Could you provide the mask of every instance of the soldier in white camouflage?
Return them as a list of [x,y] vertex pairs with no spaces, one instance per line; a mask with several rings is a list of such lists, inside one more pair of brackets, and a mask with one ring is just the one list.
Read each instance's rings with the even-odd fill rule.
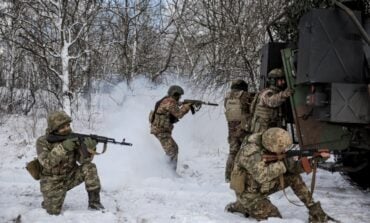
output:
[[[96,165],[92,163],[93,155],[84,158],[79,151],[81,144],[77,138],[67,138],[72,131],[70,126],[71,118],[63,111],[50,113],[47,120],[48,126],[46,130],[46,134],[38,138],[36,143],[37,155],[38,160],[42,167],[40,178],[40,187],[43,197],[42,207],[50,214],[57,215],[61,214],[62,207],[67,191],[75,187],[83,182],[88,193],[88,208],[95,210],[105,209],[100,202],[100,192],[101,186],[97,171]],[[89,150],[96,150],[97,142],[89,138],[85,138],[83,142]],[[52,136],[63,136],[67,139],[54,143],[50,143]]]
[[151,128],[150,132],[159,140],[166,154],[170,159],[171,164],[176,171],[177,164],[178,154],[178,146],[172,137],[172,132],[175,123],[179,121],[184,115],[188,113],[191,108],[191,104],[180,104],[179,101],[181,97],[184,93],[184,91],[181,87],[177,85],[172,85],[168,90],[168,94],[156,103],[155,108],[150,114],[149,120],[151,124]]
[[293,143],[288,132],[280,128],[270,128],[264,132],[252,134],[248,139],[248,143],[243,143],[241,149],[236,158],[234,168],[231,177],[230,187],[236,192],[237,201],[227,205],[226,210],[230,212],[239,212],[258,220],[263,220],[272,217],[282,217],[278,209],[269,200],[268,196],[286,187],[290,186],[297,196],[309,210],[309,222],[318,223],[322,223],[332,219],[323,211],[319,202],[314,202],[310,192],[299,174],[303,172],[301,161],[297,161],[292,158],[287,158],[273,162],[266,162],[263,158],[263,154],[281,154]]
[[231,90],[227,93],[224,101],[225,113],[226,118],[228,126],[228,133],[229,153],[228,158],[226,163],[225,174],[225,181],[228,182],[230,181],[230,177],[236,155],[239,150],[243,140],[246,136],[250,134],[248,126],[250,120],[252,115],[249,111],[250,111],[250,105],[253,99],[253,94],[248,91],[248,84],[243,80],[234,80],[231,84]]
[[271,127],[282,127],[282,115],[281,106],[293,93],[293,89],[287,88],[283,71],[277,68],[271,70],[268,75],[268,87],[264,89],[256,95],[254,104],[251,109],[253,114],[253,117],[251,123],[251,131],[254,133],[262,132],[266,130]]

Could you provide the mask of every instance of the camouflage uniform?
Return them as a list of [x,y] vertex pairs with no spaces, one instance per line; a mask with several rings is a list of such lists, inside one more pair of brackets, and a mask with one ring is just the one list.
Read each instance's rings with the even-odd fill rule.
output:
[[[65,149],[62,142],[54,143],[49,143],[47,137],[61,125],[71,122],[70,118],[63,112],[55,112],[49,116],[48,122],[49,124],[46,135],[42,136],[37,139],[36,145],[38,160],[42,166],[42,170],[40,178],[40,188],[43,195],[43,200],[42,205],[48,213],[58,215],[61,211],[67,191],[84,182],[89,196],[89,208],[98,209],[104,208],[100,203],[99,192],[101,188],[96,166],[92,161],[92,157],[88,157],[82,160],[78,148],[79,146],[76,142],[76,148],[71,151]],[[95,208],[91,206],[94,202],[101,208]],[[59,122],[54,120],[53,118],[59,119],[61,115],[62,117],[59,121],[64,120],[66,121]],[[81,163],[80,166],[77,162]],[[56,122],[58,124],[52,124]]]
[[190,104],[179,105],[178,101],[176,99],[169,95],[160,100],[156,109],[153,115],[154,115],[153,119],[151,123],[151,134],[155,135],[160,142],[167,156],[169,156],[175,168],[176,168],[178,156],[178,146],[172,137],[172,131],[174,127],[174,123],[175,123],[180,119],[187,113],[189,112],[190,108]]
[[[267,150],[262,143],[262,133],[257,133],[250,136],[247,143],[243,144],[241,149],[236,158],[235,165],[232,174],[231,187],[235,190],[237,201],[228,205],[226,209],[231,212],[239,212],[252,217],[258,220],[262,220],[271,217],[282,217],[278,209],[269,201],[268,196],[282,189],[280,182],[283,182],[284,188],[290,186],[294,192],[309,210],[310,222],[326,222],[329,218],[322,209],[319,202],[315,203],[311,197],[311,194],[300,175],[303,171],[300,161],[294,161],[292,158],[280,161],[265,163],[261,157],[266,153],[271,153],[271,150]],[[277,138],[281,137],[276,133],[273,137]]]
[[271,86],[263,90],[258,94],[257,98],[256,107],[253,116],[251,124],[251,131],[255,133],[262,132],[266,130],[271,127],[277,127],[281,126],[281,117],[280,119],[281,113],[280,106],[285,102],[290,95],[285,92],[287,91],[280,91],[277,87]]
[[273,80],[274,84],[270,83],[269,87],[264,89],[258,94],[256,96],[255,108],[253,108],[253,117],[251,123],[251,131],[254,133],[262,132],[266,130],[271,127],[281,127],[281,115],[282,117],[281,105],[292,95],[292,91],[288,88],[283,91],[279,88],[275,86],[275,78],[282,78],[284,77],[283,73],[281,69],[272,69],[269,74],[269,80]]
[[[226,163],[225,174],[225,179],[227,182],[230,181],[230,175],[233,168],[235,157],[240,148],[243,140],[246,136],[250,134],[249,130],[247,130],[251,115],[249,112],[251,102],[253,98],[253,94],[248,92],[247,84],[242,80],[237,80],[232,83],[231,87],[231,91],[227,93],[225,99],[224,103],[225,111],[225,115],[227,120],[228,128],[228,133],[229,153],[228,158]],[[242,82],[246,87],[246,89],[241,89],[237,88]]]

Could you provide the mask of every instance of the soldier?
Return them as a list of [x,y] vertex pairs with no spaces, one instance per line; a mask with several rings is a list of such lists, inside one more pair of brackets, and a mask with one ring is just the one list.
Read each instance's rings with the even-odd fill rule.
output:
[[[263,159],[263,155],[272,153],[281,154],[292,144],[292,140],[288,132],[280,128],[271,128],[262,133],[256,133],[251,135],[248,139],[248,143],[243,145],[236,158],[234,168],[231,177],[230,187],[236,192],[237,201],[226,206],[226,210],[230,212],[238,212],[242,213],[246,216],[250,216],[258,220],[262,220],[271,217],[282,217],[278,209],[272,204],[268,198],[269,195],[290,186],[294,192],[309,210],[309,222],[326,222],[333,219],[323,211],[319,202],[314,202],[310,192],[299,174],[303,172],[301,161],[296,161],[292,158],[287,158],[268,163]],[[326,158],[330,155],[325,153],[320,155]]]
[[254,133],[262,132],[266,130],[270,127],[281,127],[282,123],[281,116],[282,116],[280,107],[284,101],[293,94],[293,89],[286,88],[286,84],[283,72],[281,69],[274,69],[269,72],[268,77],[268,87],[264,89],[258,94],[256,96],[255,101],[252,106],[251,113],[253,113],[253,117],[251,123],[251,131]]
[[[46,134],[38,138],[36,143],[37,153],[37,158],[42,167],[40,178],[40,187],[43,197],[42,207],[50,214],[55,215],[59,215],[67,192],[71,189],[84,182],[89,197],[88,206],[89,209],[97,210],[104,209],[103,205],[100,202],[100,198],[99,194],[101,188],[96,166],[92,161],[93,156],[83,157],[79,154],[79,149],[81,145],[77,138],[69,138],[68,136],[72,131],[70,125],[72,121],[70,117],[63,110],[49,114],[47,121],[48,126],[46,130]],[[89,150],[95,151],[97,142],[89,138],[85,138],[83,142]],[[65,139],[58,142],[52,139],[57,137]]]
[[167,156],[169,156],[171,163],[176,171],[177,166],[178,152],[178,146],[172,137],[172,131],[174,127],[174,123],[178,122],[191,108],[191,104],[184,104],[180,105],[179,101],[181,97],[184,93],[184,91],[181,87],[177,85],[172,85],[168,90],[168,94],[156,103],[155,108],[150,114],[151,132],[160,142]]
[[249,112],[251,102],[253,98],[253,94],[248,92],[248,87],[247,83],[243,80],[234,80],[231,85],[231,91],[227,93],[224,101],[225,113],[228,125],[228,133],[229,153],[228,158],[226,163],[225,174],[225,178],[226,182],[230,182],[230,175],[233,168],[234,161],[236,155],[239,150],[243,140],[250,133],[248,130],[248,126],[246,126],[250,120],[251,116]]

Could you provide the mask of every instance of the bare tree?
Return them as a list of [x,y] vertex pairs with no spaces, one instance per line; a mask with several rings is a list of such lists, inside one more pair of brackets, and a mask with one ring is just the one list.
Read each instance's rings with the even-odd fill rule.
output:
[[[6,89],[6,94],[1,102],[6,101],[6,108],[10,112],[14,111],[14,106],[21,106],[23,113],[28,113],[33,107],[48,104],[47,110],[59,107],[70,113],[72,109],[78,108],[78,97],[82,94],[87,99],[89,108],[91,108],[91,100],[90,93],[94,87],[94,80],[107,80],[115,82],[124,80],[129,81],[139,75],[144,75],[158,82],[169,73],[187,77],[196,84],[212,89],[225,87],[229,80],[240,78],[244,79],[254,87],[258,84],[260,49],[267,40],[266,26],[284,10],[290,0],[229,0],[113,0],[107,1],[89,0],[8,0],[0,8],[0,85]],[[28,89],[20,95],[18,89]],[[282,32],[272,34],[280,38]],[[42,97],[46,92],[50,98]],[[22,104],[17,98],[22,97]]]
[[71,114],[71,105],[73,96],[78,86],[73,86],[73,80],[78,78],[79,73],[75,66],[71,66],[72,61],[78,61],[88,54],[89,50],[88,45],[76,44],[81,40],[87,38],[90,28],[94,22],[95,17],[99,13],[101,5],[100,1],[87,0],[83,1],[77,0],[67,0],[51,1],[53,0],[23,1],[12,1],[9,12],[5,12],[5,17],[17,21],[17,28],[16,38],[9,38],[12,36],[5,36],[7,40],[11,41],[21,48],[31,53],[35,57],[39,58],[46,67],[48,74],[54,76],[53,81],[58,81],[54,88],[47,84],[47,90],[54,91],[60,100],[64,110]]
[[259,51],[266,39],[266,25],[282,10],[278,7],[283,3],[279,1],[272,2],[265,0],[233,0],[229,1],[217,0],[210,0],[192,1],[184,0],[179,3],[179,1],[173,0],[173,4],[180,4],[186,6],[183,12],[176,11],[177,15],[175,23],[181,37],[180,45],[176,54],[182,58],[184,66],[181,72],[189,73],[196,82],[203,83],[210,87],[223,87],[230,79],[241,78],[246,79],[252,86],[256,83],[256,79],[258,75],[259,61]]

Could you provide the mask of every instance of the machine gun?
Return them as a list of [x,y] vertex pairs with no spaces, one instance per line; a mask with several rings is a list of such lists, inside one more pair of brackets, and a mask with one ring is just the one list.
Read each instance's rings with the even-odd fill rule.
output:
[[[66,136],[52,134],[48,135],[47,139],[46,140],[50,143],[54,143],[61,142],[67,139],[76,138],[77,138],[80,143],[80,147],[81,155],[84,157],[88,157],[90,154],[101,154],[105,152],[107,148],[107,144],[109,143],[128,146],[132,146],[132,143],[129,143],[124,140],[126,139],[124,139],[120,142],[115,140],[114,138],[110,138],[93,134],[72,133]],[[101,153],[98,153],[94,151],[90,151],[88,147],[83,142],[84,138],[85,138],[89,137],[94,140],[98,143],[104,143],[103,150]]]
[[191,104],[191,111],[193,115],[195,112],[199,111],[202,105],[217,106],[219,105],[215,103],[205,102],[200,100],[186,99],[181,103],[184,104]]

